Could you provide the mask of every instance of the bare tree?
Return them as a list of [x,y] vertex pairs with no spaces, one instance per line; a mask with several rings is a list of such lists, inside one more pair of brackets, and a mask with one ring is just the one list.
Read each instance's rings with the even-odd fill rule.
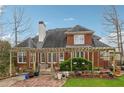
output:
[[26,17],[24,14],[24,8],[21,8],[15,7],[13,13],[12,18],[12,22],[9,23],[12,24],[13,33],[15,34],[15,47],[18,43],[18,34],[22,34],[21,33],[29,30],[30,28],[30,18]]
[[2,16],[4,12],[3,13],[4,9],[5,6],[0,6],[0,36],[2,37],[4,35],[3,30],[3,25],[4,25],[1,19],[2,19]]
[[122,20],[120,18],[115,6],[110,6],[110,10],[108,9],[106,10],[103,16],[104,18],[104,25],[108,27],[105,28],[108,28],[110,33],[114,33],[117,35],[113,35],[109,37],[111,42],[116,43],[118,47],[117,47],[120,54],[120,61],[122,65],[123,61],[123,59],[122,61],[124,53],[123,52],[123,47],[122,38],[122,34],[123,24],[124,24]]

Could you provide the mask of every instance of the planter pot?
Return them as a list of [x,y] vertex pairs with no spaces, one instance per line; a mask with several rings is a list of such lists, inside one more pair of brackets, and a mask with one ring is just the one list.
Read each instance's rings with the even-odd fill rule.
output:
[[57,76],[59,80],[62,79],[62,73],[57,73]]
[[39,72],[34,72],[34,76],[39,76]]
[[66,76],[64,77],[69,77],[69,72],[67,71],[63,72],[62,73]]
[[17,80],[25,80],[25,75],[23,74],[18,76],[17,75]]
[[66,77],[69,77],[69,73],[70,72],[66,71]]

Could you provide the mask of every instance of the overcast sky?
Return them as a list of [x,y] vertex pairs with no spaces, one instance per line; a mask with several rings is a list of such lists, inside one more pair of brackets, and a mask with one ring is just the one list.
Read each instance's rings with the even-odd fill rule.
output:
[[[39,6],[31,6],[27,5],[29,6],[17,6],[19,7],[23,7],[25,10],[25,14],[26,16],[31,18],[31,23],[30,36],[35,36],[38,32],[38,22],[41,20],[45,22],[47,29],[57,28],[66,27],[72,27],[77,24],[83,26],[92,30],[96,32],[94,33],[102,37],[106,36],[107,33],[104,32],[106,32],[103,25],[103,18],[104,8],[108,6],[94,6],[96,5],[90,6],[84,5],[80,6],[78,5],[70,6],[72,5],[66,6],[47,6],[43,5]],[[3,20],[7,22],[8,21],[12,19],[12,14],[13,8],[16,6],[6,6],[4,9],[4,13],[2,19]],[[123,15],[124,17],[124,6],[116,6],[121,18],[122,17],[124,20]],[[8,30],[7,31],[5,27],[4,30],[7,34],[8,34],[12,32],[10,29]],[[27,34],[25,32],[21,38],[20,36],[20,40],[22,38],[27,38]]]

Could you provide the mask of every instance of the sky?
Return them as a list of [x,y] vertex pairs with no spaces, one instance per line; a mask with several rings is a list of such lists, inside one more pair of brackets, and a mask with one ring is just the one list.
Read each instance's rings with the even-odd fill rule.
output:
[[[8,22],[12,20],[12,16],[14,7],[23,7],[25,11],[26,18],[30,18],[31,27],[29,31],[27,32],[22,33],[19,37],[19,39],[20,41],[29,37],[33,37],[38,34],[38,22],[40,21],[44,21],[47,29],[59,28],[68,27],[72,27],[76,25],[80,25],[84,27],[88,28],[94,31],[96,35],[98,35],[102,37],[104,37],[109,33],[106,33],[106,30],[103,25],[104,20],[103,19],[104,8],[108,7],[109,6],[88,5],[90,6],[86,5],[59,5],[53,6],[55,5],[51,5],[45,6],[47,5],[43,5],[37,6],[39,5],[16,6],[12,6],[12,5],[10,6],[5,6],[4,10],[3,8],[3,13],[1,19],[3,20],[0,22]],[[11,25],[6,26],[6,24],[3,28],[3,31],[7,34],[5,34],[4,38],[11,37],[15,37],[13,36],[15,35],[11,36],[12,31],[13,30],[9,28],[10,26]],[[124,14],[123,9],[124,11],[124,6],[117,6],[117,9],[121,18],[123,19]]]

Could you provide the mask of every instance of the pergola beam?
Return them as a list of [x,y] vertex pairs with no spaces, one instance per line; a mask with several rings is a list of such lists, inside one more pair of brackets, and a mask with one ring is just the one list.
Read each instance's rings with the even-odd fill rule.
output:
[[[23,51],[27,51],[36,52],[37,51],[45,54],[45,59],[47,63],[47,57],[46,59],[48,52],[51,52],[53,56],[53,52],[59,53],[64,52],[70,52],[71,54],[71,58],[75,55],[73,54],[76,50],[76,53],[78,51],[82,51],[87,52],[87,59],[89,60],[90,57],[89,52],[92,52],[92,59],[94,63],[94,52],[98,52],[99,53],[101,51],[113,51],[115,53],[115,48],[105,47],[80,47],[70,48],[72,47],[68,48],[40,48],[42,49],[36,48],[27,48],[21,47],[17,48],[12,48],[10,52],[10,76],[12,72],[12,53],[17,52]],[[54,75],[53,70],[53,61],[52,59],[51,66],[51,70]],[[112,63],[114,64],[115,67],[115,61],[114,63],[115,59],[115,55],[114,54],[114,58]],[[36,54],[35,57],[34,68],[35,70],[36,58]],[[93,62],[92,67],[94,64]]]

